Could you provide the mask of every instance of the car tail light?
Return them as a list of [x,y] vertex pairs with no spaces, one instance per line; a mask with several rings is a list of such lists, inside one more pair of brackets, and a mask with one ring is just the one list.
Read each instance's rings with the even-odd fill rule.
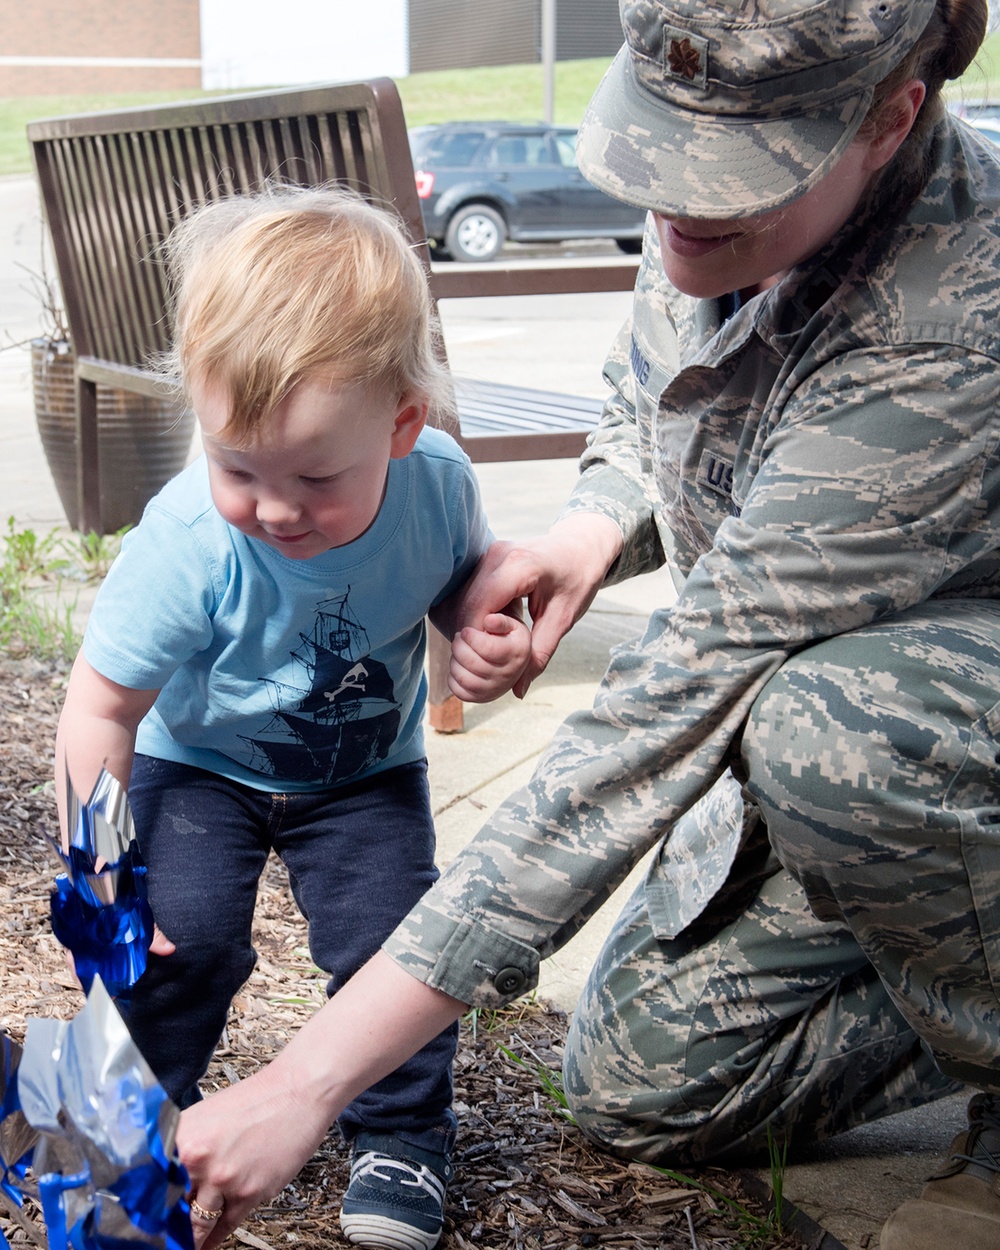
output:
[[427,198],[431,195],[434,183],[434,173],[416,169],[415,174],[416,187],[418,198],[422,199]]

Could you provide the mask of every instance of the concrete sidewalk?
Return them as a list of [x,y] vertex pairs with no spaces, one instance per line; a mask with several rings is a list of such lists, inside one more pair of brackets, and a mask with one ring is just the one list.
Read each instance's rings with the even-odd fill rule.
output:
[[[529,777],[535,762],[566,714],[590,702],[612,645],[639,632],[650,610],[673,598],[667,573],[658,573],[601,593],[589,613],[567,637],[550,667],[521,703],[509,696],[493,704],[467,708],[465,734],[454,736],[429,735],[428,751],[442,865],[448,863],[501,800]],[[442,308],[450,360],[456,372],[522,384],[602,395],[600,368],[606,348],[628,312],[629,296],[611,295],[453,301]],[[915,1193],[965,1119],[963,1097],[848,1133],[788,1167],[785,1195],[851,1250],[877,1246],[880,1224],[901,1200]],[[66,526],[35,428],[27,349],[0,351],[0,430],[4,436],[0,466],[0,523],[13,516],[17,528]],[[28,272],[41,270],[40,215],[32,179],[0,178],[0,345],[29,338],[41,329],[40,308]],[[574,462],[553,461],[481,466],[479,474],[488,512],[496,534],[514,539],[543,531],[557,513],[576,475]],[[569,1011],[603,936],[626,897],[627,884],[568,946],[544,964],[540,993]]]

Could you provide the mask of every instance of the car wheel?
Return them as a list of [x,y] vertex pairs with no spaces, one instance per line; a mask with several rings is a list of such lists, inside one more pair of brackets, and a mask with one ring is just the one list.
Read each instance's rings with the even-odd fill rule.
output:
[[642,251],[642,238],[621,238],[615,240],[617,246],[621,252],[629,255],[640,254]]
[[445,237],[445,247],[455,260],[466,262],[482,262],[492,260],[499,252],[506,238],[506,228],[502,217],[488,205],[472,203],[462,207],[450,218]]

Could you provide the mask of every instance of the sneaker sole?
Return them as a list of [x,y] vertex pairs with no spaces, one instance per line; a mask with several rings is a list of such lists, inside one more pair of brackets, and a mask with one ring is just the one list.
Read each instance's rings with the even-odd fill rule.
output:
[[346,1238],[355,1245],[376,1248],[380,1250],[433,1250],[440,1237],[440,1230],[431,1233],[397,1220],[373,1214],[359,1213],[346,1214],[342,1212],[340,1218],[341,1228]]

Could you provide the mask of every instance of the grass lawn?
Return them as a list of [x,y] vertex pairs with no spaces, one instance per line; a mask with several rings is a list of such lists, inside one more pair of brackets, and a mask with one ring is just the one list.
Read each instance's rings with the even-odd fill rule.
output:
[[[533,64],[421,73],[402,78],[398,84],[408,122],[412,125],[455,119],[539,120],[543,110],[542,65]],[[31,162],[25,136],[26,122],[39,118],[195,98],[228,93],[187,91],[118,95],[0,97],[0,175],[30,172]],[[609,62],[606,57],[557,63],[554,92],[555,122],[577,125],[591,95]],[[977,97],[1000,93],[1000,31],[989,36],[976,63],[948,93]]]
[[[539,120],[543,112],[543,82],[541,65],[533,64],[413,74],[397,82],[409,125],[456,119]],[[30,172],[31,161],[25,135],[27,122],[41,118],[198,98],[234,93],[187,90],[138,94],[0,97],[0,175]],[[554,94],[555,120],[559,123],[578,124],[587,102],[609,63],[607,57],[559,63],[556,67]]]

